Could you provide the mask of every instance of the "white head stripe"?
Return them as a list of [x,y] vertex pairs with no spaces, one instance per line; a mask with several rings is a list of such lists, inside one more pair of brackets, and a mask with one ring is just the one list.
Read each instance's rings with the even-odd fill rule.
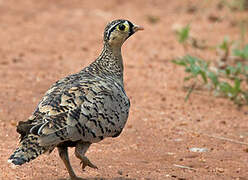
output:
[[[118,22],[114,24],[111,26],[112,27],[108,29],[107,33],[107,37],[109,37],[111,32],[113,31],[113,27],[114,28],[119,24],[121,24],[121,22]],[[128,21],[125,21],[123,24],[129,25]]]

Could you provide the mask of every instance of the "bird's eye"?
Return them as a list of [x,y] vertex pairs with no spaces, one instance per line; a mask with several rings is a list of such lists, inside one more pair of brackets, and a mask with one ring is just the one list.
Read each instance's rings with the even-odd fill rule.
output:
[[120,24],[118,27],[118,28],[120,31],[124,31],[126,28],[126,27],[124,24]]

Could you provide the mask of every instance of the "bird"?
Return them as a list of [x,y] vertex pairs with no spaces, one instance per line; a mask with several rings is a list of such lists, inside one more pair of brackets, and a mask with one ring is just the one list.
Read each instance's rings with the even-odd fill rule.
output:
[[69,174],[71,180],[81,179],[75,173],[70,163],[68,153],[68,147],[75,147],[75,155],[81,162],[82,169],[88,167],[97,169],[98,167],[91,162],[85,154],[91,144],[99,142],[108,137],[116,138],[120,135],[128,119],[130,105],[130,101],[124,89],[123,74],[123,60],[121,50],[123,43],[136,32],[145,29],[141,26],[139,26],[125,19],[116,19],[107,24],[104,30],[102,51],[98,57],[90,64],[77,73],[64,77],[53,84],[47,91],[36,107],[31,116],[25,121],[19,121],[16,131],[20,134],[20,141],[18,146],[11,156],[8,158],[8,162],[15,166],[19,166],[28,162],[47,152],[50,153],[57,147],[59,156],[62,160]]

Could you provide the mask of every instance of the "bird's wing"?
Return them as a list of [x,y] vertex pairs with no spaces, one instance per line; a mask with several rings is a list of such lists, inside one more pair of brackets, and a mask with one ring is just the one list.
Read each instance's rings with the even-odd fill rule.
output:
[[76,141],[81,140],[89,142],[97,142],[101,140],[105,137],[111,136],[114,137],[119,135],[125,125],[128,115],[129,105],[129,101],[125,94],[124,90],[116,83],[105,82],[99,79],[80,81],[79,83],[75,83],[66,88],[62,89],[62,90],[55,86],[48,91],[39,104],[34,114],[34,115],[43,116],[42,121],[38,123],[30,129],[32,134],[36,134],[40,136],[39,141],[40,145],[45,146],[49,146],[58,144],[64,141]]

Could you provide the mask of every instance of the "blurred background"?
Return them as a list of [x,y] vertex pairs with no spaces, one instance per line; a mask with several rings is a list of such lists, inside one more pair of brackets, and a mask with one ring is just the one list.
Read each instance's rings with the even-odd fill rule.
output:
[[55,180],[67,177],[67,172],[56,151],[49,156],[43,156],[28,164],[14,170],[6,163],[8,157],[15,148],[18,142],[18,135],[15,131],[15,127],[18,121],[27,119],[49,86],[57,80],[65,76],[79,71],[93,61],[100,54],[102,47],[103,30],[107,23],[115,19],[127,19],[136,24],[143,26],[145,30],[134,35],[125,43],[122,50],[125,70],[125,87],[132,104],[129,120],[121,136],[116,139],[107,139],[100,143],[92,146],[88,152],[89,158],[98,166],[100,170],[88,169],[82,172],[76,159],[72,156],[72,163],[80,176],[90,179],[212,179],[245,179],[248,175],[247,169],[248,135],[248,105],[248,32],[248,0],[125,0],[92,1],[84,0],[44,0],[40,1],[30,0],[0,0],[0,152],[0,179],[34,179]]

